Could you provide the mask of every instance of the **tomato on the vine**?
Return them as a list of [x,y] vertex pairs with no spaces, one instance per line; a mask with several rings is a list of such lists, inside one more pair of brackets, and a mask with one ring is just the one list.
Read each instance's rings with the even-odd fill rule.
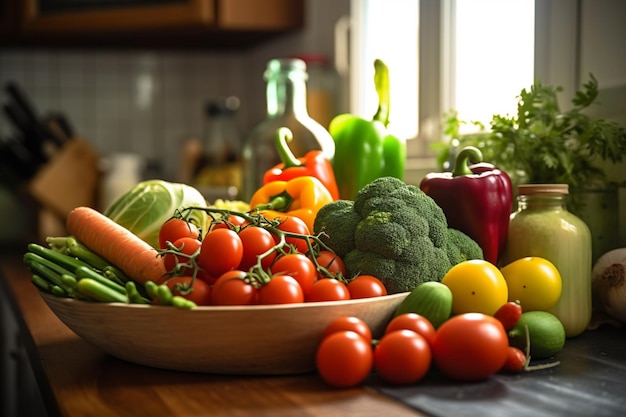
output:
[[318,271],[318,279],[327,278],[336,278],[341,273],[341,277],[345,277],[347,273],[345,265],[343,261],[339,256],[332,252],[327,250],[320,250],[316,258],[317,263],[322,267],[324,267],[332,276],[325,275]]
[[[299,234],[302,235],[310,235],[310,230],[304,221],[295,216],[287,216],[280,217],[280,223],[277,227],[280,231]],[[308,249],[307,238],[290,237],[286,236],[285,240],[288,245],[294,246],[297,251],[301,253],[307,253]],[[280,242],[280,237],[274,234],[274,238],[276,243]]]
[[359,275],[350,281],[347,285],[350,294],[350,298],[355,299],[375,297],[383,296],[387,295],[387,290],[383,283],[376,277],[369,275]]
[[347,331],[345,330],[353,331],[363,337],[367,341],[371,343],[372,339],[372,335],[371,330],[365,321],[359,318],[352,316],[344,316],[333,320],[332,322],[327,325],[322,335],[322,340],[329,336],[329,335],[338,331]]
[[344,388],[356,386],[363,382],[370,373],[373,367],[374,356],[370,342],[355,332],[347,330],[334,332],[322,340],[316,352],[316,365],[319,373],[323,380],[330,385],[335,387]]
[[333,278],[325,278],[316,281],[308,292],[307,301],[313,302],[326,301],[331,301],[350,300],[350,294],[346,285],[342,282]]
[[163,260],[165,268],[168,272],[174,271],[179,275],[193,275],[193,268],[189,267],[179,267],[179,271],[175,271],[177,264],[190,264],[190,256],[193,256],[201,247],[201,241],[196,238],[190,237],[182,237],[173,242],[173,245],[178,249],[177,253],[169,252],[163,253]]
[[393,318],[388,324],[385,330],[385,333],[389,333],[396,330],[403,330],[401,329],[411,330],[421,335],[431,344],[432,344],[436,332],[434,327],[430,321],[425,317],[416,313],[404,313]]
[[384,335],[376,346],[374,353],[374,367],[378,375],[384,380],[390,383],[400,385],[412,384],[422,379],[429,370],[432,360],[431,348],[427,340],[422,335],[410,330],[402,329],[393,331]]
[[224,217],[220,220],[214,220],[210,217],[207,224],[207,230],[210,231],[221,228],[224,228],[234,230],[246,224],[247,222],[243,217],[237,216],[233,214],[228,214],[230,215]]
[[[243,254],[239,269],[246,271],[256,264],[258,260],[257,257],[270,251],[275,246],[275,242],[271,233],[264,228],[250,225],[240,230],[239,235],[243,245]],[[264,270],[268,269],[276,256],[276,252],[272,252],[261,260],[261,265]]]
[[167,249],[167,241],[173,243],[180,238],[187,237],[198,239],[200,236],[200,232],[197,225],[180,218],[171,218],[164,223],[159,230],[158,239],[159,249]]
[[288,253],[277,258],[271,267],[272,273],[288,275],[294,278],[299,283],[306,298],[314,283],[317,277],[317,271],[314,263],[308,257],[301,253]]
[[259,290],[258,299],[258,304],[280,304],[299,303],[304,302],[304,295],[299,283],[292,277],[288,275],[273,275],[268,283],[262,285]]
[[211,294],[211,300],[213,305],[251,305],[256,303],[258,296],[258,290],[249,282],[245,280],[247,275],[245,271],[237,270],[231,270],[223,274],[218,278],[213,286]]
[[243,255],[243,244],[238,234],[232,230],[223,228],[219,228],[211,231],[203,239],[200,253],[197,260],[198,264],[211,276],[218,277],[229,270],[236,269],[241,262]]
[[182,276],[178,277],[173,277],[164,282],[170,289],[173,295],[178,295],[194,302],[199,306],[206,305],[210,305],[211,301],[211,288],[207,283],[200,279],[194,279],[189,276]]
[[474,381],[483,380],[501,369],[504,365],[507,358],[509,343],[508,336],[501,322],[492,316],[480,313],[466,313],[451,317],[437,329],[432,345],[433,357],[437,366],[444,374],[453,379],[457,380]]

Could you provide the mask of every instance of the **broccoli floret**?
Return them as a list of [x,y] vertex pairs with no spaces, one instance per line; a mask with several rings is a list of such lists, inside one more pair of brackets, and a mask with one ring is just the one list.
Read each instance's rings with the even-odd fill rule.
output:
[[343,258],[346,254],[355,249],[355,241],[354,236],[357,225],[361,220],[360,216],[353,210],[353,206],[354,202],[349,200],[337,200],[323,206],[316,215],[314,223],[314,234],[320,234],[320,238],[325,244],[329,245],[339,257]]
[[420,283],[428,281],[440,281],[453,265],[465,259],[477,258],[476,243],[449,230],[444,212],[433,200],[416,186],[407,184],[393,177],[383,177],[373,181],[359,191],[354,201],[340,200],[327,204],[318,212],[314,226],[315,234],[323,233],[319,237],[344,260],[348,275],[367,274],[376,276],[384,283],[389,293],[410,291]]
[[483,251],[477,242],[461,231],[453,228],[448,228],[447,232],[448,236],[447,248],[448,256],[452,264],[455,265],[466,260],[477,259],[484,259]]

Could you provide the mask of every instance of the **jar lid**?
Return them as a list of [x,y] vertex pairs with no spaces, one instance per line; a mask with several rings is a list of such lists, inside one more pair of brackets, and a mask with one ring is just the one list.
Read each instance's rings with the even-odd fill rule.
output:
[[283,74],[300,74],[306,78],[307,74],[307,68],[306,63],[302,59],[292,58],[281,58],[277,59],[273,59],[268,62],[266,70],[264,74],[264,78],[267,79],[282,73]]
[[518,186],[518,195],[554,194],[558,194],[567,195],[569,192],[569,188],[568,184],[522,184]]

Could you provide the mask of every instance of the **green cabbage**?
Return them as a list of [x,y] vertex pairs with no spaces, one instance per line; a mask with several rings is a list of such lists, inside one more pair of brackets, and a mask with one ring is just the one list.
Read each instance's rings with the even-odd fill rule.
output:
[[[174,215],[177,210],[189,207],[207,207],[206,201],[203,195],[194,187],[180,183],[173,183],[161,180],[148,180],[138,184],[115,200],[104,212],[106,216],[127,228],[155,248],[158,248],[158,238],[159,230],[163,223]],[[187,218],[204,230],[208,220],[208,214],[202,210],[193,210]]]

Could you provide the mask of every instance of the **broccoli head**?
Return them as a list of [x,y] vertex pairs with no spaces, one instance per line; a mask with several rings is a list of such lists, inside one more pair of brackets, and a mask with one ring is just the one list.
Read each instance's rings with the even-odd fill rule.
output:
[[373,181],[358,192],[354,201],[340,200],[327,204],[318,212],[314,226],[314,232],[343,259],[349,276],[368,274],[378,277],[386,286],[389,293],[409,291],[424,281],[440,281],[453,265],[467,259],[482,257],[482,251],[478,252],[478,245],[467,236],[450,230],[443,210],[427,195],[416,186],[407,184],[393,177],[383,177]]

